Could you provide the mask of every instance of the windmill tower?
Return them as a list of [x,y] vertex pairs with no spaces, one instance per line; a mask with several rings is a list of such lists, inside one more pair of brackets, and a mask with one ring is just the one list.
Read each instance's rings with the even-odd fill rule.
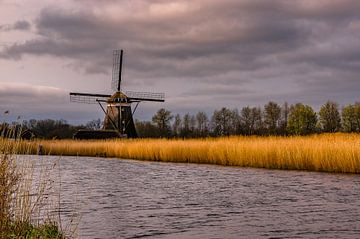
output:
[[[114,131],[120,137],[136,138],[137,134],[133,120],[133,116],[140,102],[145,101],[164,102],[165,94],[163,93],[138,92],[130,91],[122,91],[121,85],[122,77],[123,50],[114,50],[113,55],[112,82],[111,87],[115,91],[112,95],[102,94],[83,93],[71,92],[70,95],[70,101],[74,102],[92,104],[99,104],[105,115],[103,131],[93,131],[94,138],[97,138],[96,134],[104,134],[104,131]],[[134,109],[130,108],[133,102],[135,105]],[[106,103],[106,108],[102,105]]]

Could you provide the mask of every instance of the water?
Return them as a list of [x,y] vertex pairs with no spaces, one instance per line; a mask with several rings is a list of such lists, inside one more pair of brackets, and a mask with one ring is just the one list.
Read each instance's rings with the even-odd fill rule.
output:
[[[67,221],[75,212],[81,215],[78,232],[80,238],[360,238],[360,176],[350,175],[289,171],[254,169],[205,165],[161,163],[82,157],[61,157],[58,171],[61,181],[61,208],[63,221]],[[44,157],[51,162],[55,161],[60,157]]]

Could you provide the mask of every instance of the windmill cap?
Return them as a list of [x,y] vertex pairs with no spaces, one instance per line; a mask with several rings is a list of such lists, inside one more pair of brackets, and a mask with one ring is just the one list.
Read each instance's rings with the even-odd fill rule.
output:
[[115,92],[108,100],[108,102],[117,102],[121,101],[125,99],[128,99],[128,96],[122,92]]

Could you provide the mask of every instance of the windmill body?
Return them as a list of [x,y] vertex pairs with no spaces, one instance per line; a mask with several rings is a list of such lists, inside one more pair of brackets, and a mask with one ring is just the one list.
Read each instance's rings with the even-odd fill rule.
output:
[[[133,119],[133,115],[135,112],[139,103],[143,101],[164,102],[164,93],[139,92],[129,91],[122,92],[121,87],[122,69],[123,55],[123,50],[115,50],[113,56],[112,87],[115,91],[112,95],[102,94],[81,93],[73,92],[70,93],[70,101],[73,102],[93,104],[98,104],[105,114],[103,129],[104,130],[96,131],[83,130],[78,132],[74,137],[81,138],[97,138],[122,137],[137,138],[137,133]],[[135,109],[131,108],[132,103],[135,103]],[[106,104],[106,108],[102,106]]]

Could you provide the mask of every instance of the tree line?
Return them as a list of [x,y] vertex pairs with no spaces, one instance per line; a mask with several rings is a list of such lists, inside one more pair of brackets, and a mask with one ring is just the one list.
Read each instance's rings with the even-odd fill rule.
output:
[[44,139],[68,139],[73,138],[73,135],[80,129],[90,129],[97,130],[102,128],[102,124],[100,119],[90,121],[83,125],[76,126],[70,125],[66,120],[60,119],[62,120],[45,119],[41,120],[31,119],[29,121],[25,120],[21,122],[14,122],[10,124],[3,122],[5,123],[0,124],[0,136],[5,137],[16,138],[20,134],[28,131],[28,132],[33,135],[28,137],[34,137]]
[[186,138],[227,136],[236,135],[303,135],[326,132],[360,132],[360,103],[351,104],[347,105],[340,110],[336,102],[329,101],[322,105],[319,112],[315,112],[311,106],[300,103],[289,105],[285,103],[281,105],[275,102],[271,101],[261,107],[252,107],[248,106],[244,107],[239,111],[238,109],[229,109],[225,107],[214,111],[210,118],[205,112],[200,111],[193,115],[189,113],[183,115],[177,114],[174,115],[169,111],[163,108],[156,112],[151,121],[137,121],[135,122],[138,133],[140,137],[173,137]]
[[[204,112],[200,111],[195,114],[187,113],[183,115],[177,114],[172,114],[172,112],[163,108],[158,110],[153,116],[151,121],[142,121],[136,120],[135,124],[139,137],[146,138],[160,138],[158,137],[179,138],[216,137],[220,136],[243,135],[303,135],[326,132],[360,132],[360,102],[347,105],[340,110],[339,105],[335,102],[329,101],[322,105],[319,112],[315,112],[311,106],[300,103],[292,105],[285,103],[281,105],[275,102],[271,101],[261,107],[252,107],[248,106],[244,107],[239,111],[238,109],[230,109],[225,107],[215,110],[210,117]],[[75,132],[80,129],[87,129],[98,130],[102,128],[102,122],[100,119],[92,120],[83,125],[78,126],[74,126],[63,120],[53,120],[51,119],[39,120],[32,119],[21,123],[15,122],[10,125],[4,123],[0,125],[0,136],[6,135],[6,129],[12,128],[18,131],[30,130],[37,138],[52,139],[56,138],[61,139],[72,138]]]

